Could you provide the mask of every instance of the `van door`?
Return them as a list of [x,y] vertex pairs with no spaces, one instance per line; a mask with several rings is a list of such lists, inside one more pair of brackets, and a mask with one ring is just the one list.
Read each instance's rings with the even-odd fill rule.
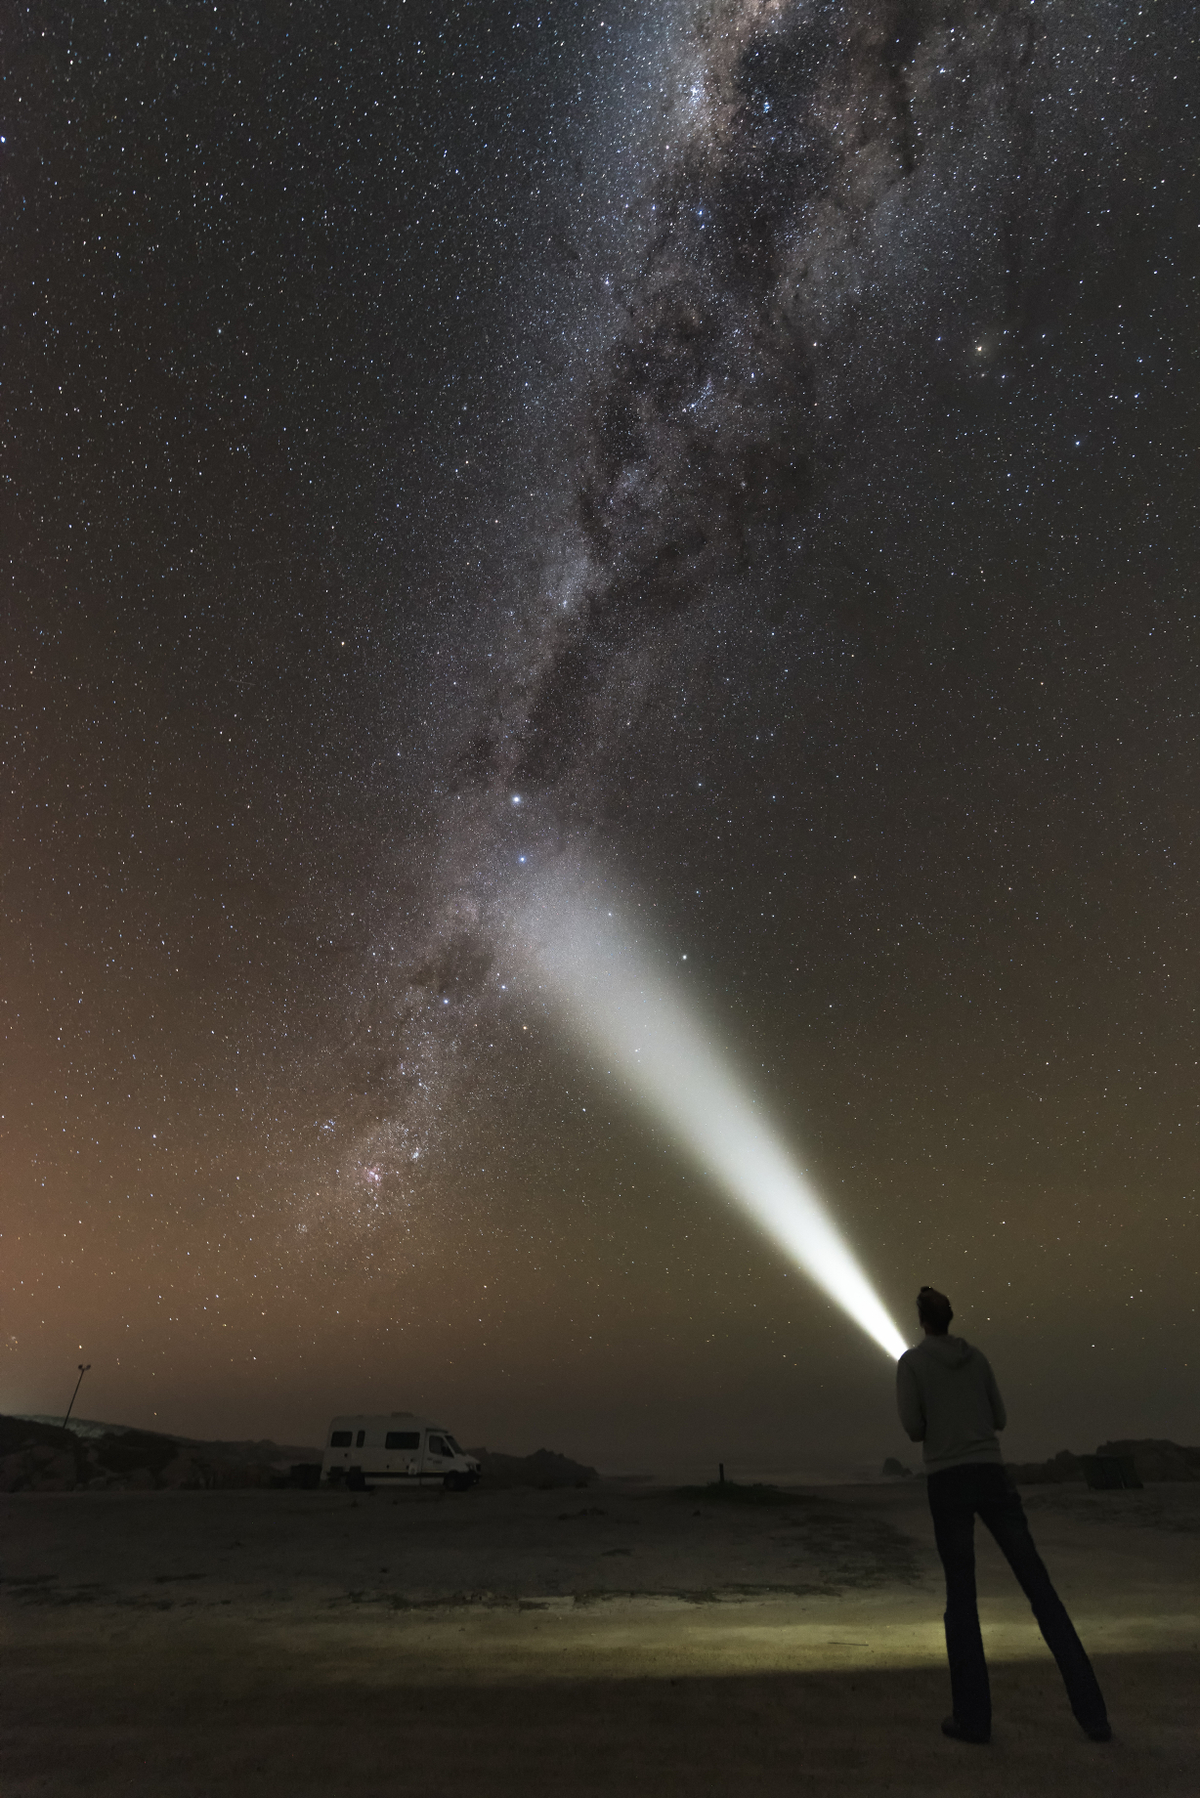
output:
[[426,1437],[426,1448],[425,1465],[423,1470],[426,1482],[442,1482],[451,1465],[451,1452],[441,1431],[429,1431]]
[[422,1439],[421,1432],[417,1431],[388,1431],[385,1435],[385,1451],[388,1457],[385,1466],[387,1473],[402,1482],[413,1477],[419,1484],[420,1456]]

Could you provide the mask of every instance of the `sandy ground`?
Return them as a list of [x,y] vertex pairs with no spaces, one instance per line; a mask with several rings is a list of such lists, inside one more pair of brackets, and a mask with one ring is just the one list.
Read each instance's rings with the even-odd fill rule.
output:
[[980,1541],[980,1580],[996,1717],[992,1746],[980,1750],[944,1741],[937,1726],[948,1705],[938,1568],[920,1487],[858,1487],[798,1493],[779,1508],[722,1507],[652,1490],[343,1496],[298,1492],[17,1494],[2,1499],[0,1798],[38,1793],[475,1794],[877,1794],[1195,1794],[1200,1791],[1200,1486],[1161,1486],[1139,1493],[1087,1494],[1083,1488],[1041,1488],[1024,1494],[1037,1540],[1098,1668],[1117,1736],[1110,1746],[1089,1744],[1070,1717],[1054,1666],[991,1539]]

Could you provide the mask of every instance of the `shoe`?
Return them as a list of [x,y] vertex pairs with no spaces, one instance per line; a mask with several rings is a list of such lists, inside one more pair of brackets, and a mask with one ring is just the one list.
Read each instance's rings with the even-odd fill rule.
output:
[[1106,1743],[1112,1740],[1112,1730],[1108,1721],[1104,1720],[1096,1724],[1090,1725],[1082,1725],[1089,1739],[1098,1743]]
[[987,1745],[990,1741],[990,1728],[982,1731],[968,1729],[952,1715],[943,1720],[941,1727],[944,1735],[952,1739],[976,1745]]

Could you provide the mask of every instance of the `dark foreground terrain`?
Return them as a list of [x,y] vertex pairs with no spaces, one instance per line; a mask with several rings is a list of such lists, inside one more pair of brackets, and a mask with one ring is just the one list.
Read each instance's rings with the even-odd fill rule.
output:
[[1101,1673],[1118,1739],[1100,1748],[1079,1733],[1025,1605],[988,1539],[980,1548],[980,1576],[996,1712],[995,1741],[986,1751],[945,1742],[937,1725],[948,1706],[938,1576],[922,1491],[906,1485],[770,1494],[757,1503],[645,1489],[353,1496],[271,1491],[17,1493],[3,1498],[0,1790],[6,1798],[36,1794],[481,1794],[876,1794],[1189,1793],[1200,1789],[1199,1485],[1164,1485],[1126,1493],[1053,1486],[1025,1495],[1035,1533]]

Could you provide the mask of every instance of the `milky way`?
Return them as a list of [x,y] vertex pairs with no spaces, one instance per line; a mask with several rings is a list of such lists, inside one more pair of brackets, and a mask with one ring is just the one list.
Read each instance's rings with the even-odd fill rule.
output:
[[733,1],[681,11],[635,66],[662,101],[629,230],[637,246],[614,329],[602,335],[586,369],[587,403],[569,414],[557,455],[567,473],[565,515],[530,525],[545,573],[523,604],[520,639],[497,694],[485,697],[458,750],[424,883],[429,932],[389,917],[389,962],[399,934],[413,945],[385,983],[374,1030],[393,1039],[393,1061],[377,1061],[371,1106],[387,1113],[354,1147],[352,1186],[370,1169],[361,1221],[386,1219],[388,1190],[412,1193],[414,1163],[475,1074],[467,1044],[501,984],[496,958],[515,894],[547,866],[584,858],[612,776],[605,745],[637,716],[666,641],[664,627],[716,592],[736,629],[739,610],[802,597],[822,519],[852,505],[855,452],[893,431],[892,455],[907,453],[905,408],[938,408],[947,383],[985,382],[1003,351],[1012,356],[1106,248],[1102,221],[1113,199],[1102,172],[1086,197],[1070,178],[1091,179],[1113,125],[1113,68],[1087,82],[1099,19],[1022,3],[991,6],[750,4]]

